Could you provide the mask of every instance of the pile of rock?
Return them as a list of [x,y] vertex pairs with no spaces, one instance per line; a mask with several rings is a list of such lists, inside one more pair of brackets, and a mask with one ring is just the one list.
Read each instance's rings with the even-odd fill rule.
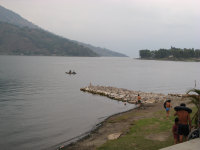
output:
[[155,103],[159,101],[162,101],[166,99],[166,95],[157,93],[147,93],[139,91],[134,91],[121,88],[117,88],[108,86],[109,87],[103,86],[94,86],[90,84],[90,85],[84,88],[82,88],[79,90],[86,92],[93,93],[91,94],[96,94],[109,97],[109,98],[117,100],[126,102],[135,104],[137,101],[137,97],[139,93],[141,97],[141,102],[144,103]]
[[186,94],[167,94],[170,96],[178,97],[182,97]]

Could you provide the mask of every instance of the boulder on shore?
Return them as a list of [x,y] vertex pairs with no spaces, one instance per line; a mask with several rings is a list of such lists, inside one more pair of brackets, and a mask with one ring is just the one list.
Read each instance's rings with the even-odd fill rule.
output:
[[108,140],[113,140],[118,139],[121,135],[123,133],[119,132],[121,133],[115,133],[108,135]]

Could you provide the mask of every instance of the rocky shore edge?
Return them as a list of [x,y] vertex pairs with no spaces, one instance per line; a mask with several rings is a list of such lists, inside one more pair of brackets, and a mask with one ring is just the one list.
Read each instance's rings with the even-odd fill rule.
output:
[[[120,101],[126,102],[132,104],[136,104],[137,102],[137,98],[138,94],[140,95],[142,99],[141,98],[141,103],[148,104],[152,103],[156,103],[162,101],[168,97],[168,96],[164,94],[158,93],[150,93],[138,91],[129,90],[127,89],[119,88],[108,86],[101,86],[97,85],[97,86],[90,84],[89,86],[79,89],[84,92],[88,92],[90,93],[99,95],[108,97],[108,98]],[[169,94],[167,95],[173,96],[180,96],[182,95],[176,94]]]

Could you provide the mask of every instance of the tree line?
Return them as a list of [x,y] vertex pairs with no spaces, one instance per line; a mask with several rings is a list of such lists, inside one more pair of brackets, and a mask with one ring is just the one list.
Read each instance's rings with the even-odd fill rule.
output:
[[149,59],[161,59],[166,58],[170,59],[177,58],[177,59],[182,58],[186,59],[193,58],[200,58],[200,49],[196,49],[192,48],[190,49],[184,48],[184,49],[172,47],[170,49],[166,49],[152,50],[144,49],[146,50],[141,50],[139,51],[140,55],[140,58]]

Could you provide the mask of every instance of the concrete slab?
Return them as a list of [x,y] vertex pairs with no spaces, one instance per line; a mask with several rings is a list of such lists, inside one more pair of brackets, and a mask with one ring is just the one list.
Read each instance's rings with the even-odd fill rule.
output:
[[200,150],[200,138],[196,138],[198,139],[194,139],[183,143],[178,144],[168,147],[160,149],[161,150]]

